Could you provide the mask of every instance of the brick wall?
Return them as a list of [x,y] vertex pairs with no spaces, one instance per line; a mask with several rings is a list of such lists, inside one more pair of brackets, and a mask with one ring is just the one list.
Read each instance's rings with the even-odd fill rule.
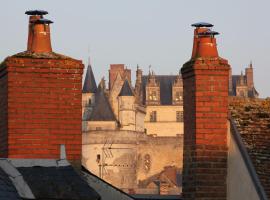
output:
[[228,100],[228,89],[229,67],[227,61],[220,58],[210,59],[202,58],[187,63],[182,67],[182,72],[184,87],[184,158],[183,185],[183,194],[185,199],[226,199],[227,154],[227,134]]
[[[68,158],[71,161],[75,161],[80,162],[81,156],[81,102],[82,74],[83,66],[81,61],[70,59],[43,59],[8,57],[3,64],[7,66],[8,74],[8,157],[13,158],[59,158],[59,154],[60,144],[65,144]],[[1,91],[1,102],[6,100]],[[1,77],[1,84],[6,79]],[[2,129],[4,128],[1,123],[1,135],[3,133]]]
[[7,73],[6,68],[4,65],[0,67],[0,157],[7,157],[7,83],[8,79],[7,78]]

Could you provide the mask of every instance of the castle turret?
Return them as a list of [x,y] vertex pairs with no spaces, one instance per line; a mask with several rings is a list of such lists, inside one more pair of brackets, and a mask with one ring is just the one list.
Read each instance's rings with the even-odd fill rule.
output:
[[86,108],[88,113],[90,108],[91,111],[91,109],[95,103],[95,94],[97,91],[97,87],[95,79],[92,68],[89,62],[87,69],[87,70],[83,87],[82,92],[82,110],[83,118],[84,120],[84,115]]
[[118,96],[119,114],[119,119],[121,126],[122,130],[134,130],[135,132],[136,121],[135,102],[135,98],[133,92],[131,88],[128,80],[126,79]]

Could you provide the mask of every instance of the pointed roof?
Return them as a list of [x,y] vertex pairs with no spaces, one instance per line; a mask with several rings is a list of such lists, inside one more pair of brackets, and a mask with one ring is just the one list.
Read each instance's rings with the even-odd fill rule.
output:
[[118,96],[134,96],[133,92],[131,88],[127,79],[126,79]]
[[92,112],[87,120],[94,121],[116,121],[113,111],[107,98],[105,95],[103,88],[100,85],[97,91],[96,96],[95,102],[96,102]]
[[82,92],[85,93],[96,93],[97,89],[97,87],[94,75],[92,69],[91,65],[89,63],[87,70],[85,79]]

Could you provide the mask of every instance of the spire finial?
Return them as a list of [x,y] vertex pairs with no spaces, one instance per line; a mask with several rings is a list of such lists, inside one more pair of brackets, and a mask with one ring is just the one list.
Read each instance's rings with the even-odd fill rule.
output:
[[151,65],[149,65],[149,75],[151,75]]

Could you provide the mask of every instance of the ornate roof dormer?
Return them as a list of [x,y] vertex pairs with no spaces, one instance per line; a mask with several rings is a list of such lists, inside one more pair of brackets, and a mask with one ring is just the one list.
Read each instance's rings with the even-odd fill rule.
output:
[[183,86],[182,79],[180,75],[178,75],[174,81],[172,87],[172,104],[175,105],[183,105]]
[[149,105],[159,105],[160,103],[160,84],[156,79],[154,72],[149,71],[148,80],[146,86],[146,104]]

